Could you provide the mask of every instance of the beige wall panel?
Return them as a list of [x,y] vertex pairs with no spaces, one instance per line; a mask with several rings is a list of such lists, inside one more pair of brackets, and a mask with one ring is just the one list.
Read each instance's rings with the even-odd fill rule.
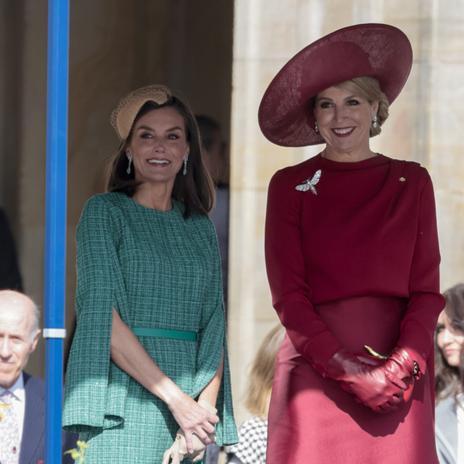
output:
[[264,6],[261,1],[252,0],[248,2],[240,1],[235,1],[235,18],[242,18],[234,23],[234,60],[258,60],[262,62],[271,59],[285,59],[288,48],[297,47],[295,24],[298,2],[297,0],[289,0],[285,2],[270,1]]
[[462,231],[464,224],[464,188],[453,191],[445,190],[436,190],[437,210],[440,239],[442,263],[441,268],[441,278],[443,290],[459,282],[464,282],[464,243]]
[[434,14],[431,61],[433,67],[430,93],[431,97],[430,112],[430,166],[436,193],[439,232],[442,258],[441,279],[443,290],[458,282],[464,282],[464,210],[464,188],[462,180],[464,176],[464,143],[462,135],[462,122],[464,118],[464,44],[462,40],[464,29],[464,2],[456,0],[447,2],[434,1]]
[[243,415],[240,398],[243,397],[247,374],[253,355],[266,331],[270,329],[277,320],[272,308],[264,264],[264,249],[261,225],[264,221],[266,198],[266,192],[261,190],[252,190],[242,189],[234,194],[234,200],[231,211],[232,230],[229,266],[230,283],[229,288],[229,332],[230,360],[232,368],[232,381],[234,398],[239,417]]

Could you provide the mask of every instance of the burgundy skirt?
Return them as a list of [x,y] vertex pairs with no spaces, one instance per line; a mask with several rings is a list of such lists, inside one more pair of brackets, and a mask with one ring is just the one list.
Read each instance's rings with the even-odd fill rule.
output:
[[[397,411],[385,414],[378,414],[357,403],[352,396],[342,390],[336,381],[322,378],[296,351],[287,335],[282,345],[277,360],[269,416],[267,464],[438,464],[435,448],[434,430],[433,369],[432,359],[428,363],[427,372],[416,384],[410,401]],[[406,303],[403,299],[372,297],[362,297],[321,305],[316,310],[343,346],[355,353],[364,353],[363,347],[366,343],[380,353],[389,353],[394,347],[399,335],[399,329]]]

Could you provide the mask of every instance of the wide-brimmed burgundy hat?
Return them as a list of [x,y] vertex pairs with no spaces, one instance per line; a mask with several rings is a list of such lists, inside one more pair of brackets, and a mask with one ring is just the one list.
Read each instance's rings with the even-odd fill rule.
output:
[[412,66],[412,48],[407,36],[396,27],[384,24],[361,24],[340,29],[310,44],[294,56],[277,74],[268,87],[262,99],[258,113],[259,125],[265,137],[275,144],[294,147],[318,144],[325,142],[314,129],[314,118],[311,101],[318,93],[327,88],[356,77],[369,76],[377,79],[390,104],[395,100],[406,82]]

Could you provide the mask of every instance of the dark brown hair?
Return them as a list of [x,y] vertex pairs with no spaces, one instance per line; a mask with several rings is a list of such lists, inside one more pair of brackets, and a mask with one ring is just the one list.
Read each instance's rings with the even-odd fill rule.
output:
[[173,107],[183,118],[185,123],[187,140],[190,148],[189,153],[187,175],[183,175],[181,170],[177,175],[173,186],[172,198],[184,203],[184,217],[188,218],[192,213],[207,214],[214,205],[214,188],[212,180],[203,163],[199,131],[195,118],[190,108],[176,96],[172,96],[166,103],[159,105],[151,101],[144,104],[137,114],[127,139],[122,142],[112,161],[107,183],[107,192],[122,192],[129,196],[133,196],[139,185],[135,178],[134,169],[129,175],[126,171],[128,163],[126,155],[126,150],[131,140],[133,129],[137,121],[143,116],[151,111],[165,107]]
[[210,169],[210,173],[215,184],[219,187],[228,187],[229,183],[229,157],[227,156],[226,145],[223,139],[221,127],[219,123],[210,116],[202,115],[196,115],[196,120],[199,128],[202,145],[206,156],[206,166]]
[[[435,392],[437,401],[452,397],[456,399],[458,395],[464,391],[463,384],[462,368],[449,365],[437,343],[437,335],[443,329],[443,325],[439,323],[435,333]],[[464,333],[464,284],[460,283],[452,287],[443,293],[446,301],[445,313],[452,327],[460,332]],[[461,352],[461,361],[463,355]]]

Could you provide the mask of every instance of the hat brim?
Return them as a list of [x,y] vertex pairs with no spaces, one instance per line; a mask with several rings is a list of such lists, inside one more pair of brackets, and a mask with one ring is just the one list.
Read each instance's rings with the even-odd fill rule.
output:
[[369,76],[377,79],[390,104],[396,99],[407,80],[412,66],[412,48],[407,36],[396,27],[384,24],[361,24],[340,29],[310,44],[289,60],[273,79],[265,92],[259,107],[258,117],[260,128],[267,139],[276,144],[283,146],[295,147],[319,144],[325,142],[314,129],[314,119],[311,101],[318,93],[327,88],[356,77]]

